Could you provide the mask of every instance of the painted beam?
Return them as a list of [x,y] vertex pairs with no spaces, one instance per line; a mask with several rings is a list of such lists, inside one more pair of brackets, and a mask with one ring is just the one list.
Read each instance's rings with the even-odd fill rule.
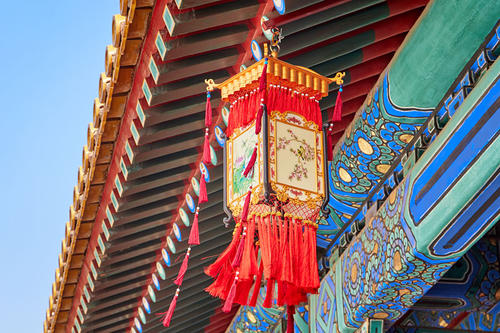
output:
[[[354,332],[368,318],[383,319],[387,325],[393,324],[431,288],[459,258],[463,256],[500,218],[500,133],[497,128],[500,121],[500,61],[496,61],[481,79],[439,135],[409,171],[404,179],[388,198],[375,215],[347,247],[322,282],[319,295],[311,298],[311,318],[310,327],[324,329],[330,327],[341,332]],[[333,306],[327,311],[312,311],[319,308],[328,299]]]
[[[489,1],[449,1],[435,0],[430,4],[382,77],[363,107],[356,116],[350,128],[336,146],[331,164],[330,194],[330,207],[333,212],[330,219],[322,221],[318,230],[319,235],[318,244],[323,247],[350,218],[400,153],[439,102],[453,82],[488,34],[494,27],[500,14],[500,8]],[[471,19],[470,13],[480,13],[469,26],[463,23]],[[429,38],[429,31],[441,31]],[[411,52],[420,52],[420,57],[413,56]],[[450,44],[462,46],[458,50]],[[414,87],[417,81],[420,88]],[[448,56],[442,56],[444,51]],[[331,100],[325,99],[325,104]],[[411,81],[411,85],[405,84]]]

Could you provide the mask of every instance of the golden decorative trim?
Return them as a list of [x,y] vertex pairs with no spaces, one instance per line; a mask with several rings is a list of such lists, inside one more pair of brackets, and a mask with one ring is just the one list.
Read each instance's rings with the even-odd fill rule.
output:
[[[268,64],[267,68],[268,84],[274,83],[278,84],[282,83],[288,86],[294,86],[294,88],[302,93],[324,97],[328,95],[329,91],[328,87],[330,83],[335,82],[338,84],[344,83],[342,79],[346,73],[337,73],[334,78],[329,78],[321,75],[307,68],[293,65],[273,57],[267,58]],[[265,59],[262,59],[238,74],[219,84],[214,84],[209,87],[213,88],[217,88],[221,90],[221,95],[223,100],[228,101],[230,96],[239,92],[244,88],[247,90],[255,88],[263,70]]]
[[[296,215],[288,213],[285,213],[284,216],[285,218],[289,217],[293,219],[294,220],[299,220],[302,224],[306,225],[310,225],[316,228],[318,228],[318,224],[313,221],[309,219],[304,219],[303,217]],[[277,216],[281,217],[282,216],[281,212],[277,211],[278,212],[266,212],[262,213],[256,212],[252,212],[248,214],[248,218],[251,218],[256,216],[261,218],[269,216]]]
[[[63,296],[73,297],[71,289],[65,296],[65,287],[70,269],[79,271],[82,269],[73,265],[73,253],[77,245],[83,216],[85,216],[87,200],[101,146],[101,141],[104,134],[107,116],[110,109],[113,96],[114,86],[117,80],[120,69],[120,60],[125,51],[129,27],[133,19],[137,0],[126,1],[128,11],[123,12],[123,5],[121,15],[113,15],[112,28],[112,45],[106,46],[105,63],[105,72],[100,75],[98,95],[94,102],[93,123],[88,126],[87,145],[83,147],[82,160],[82,166],[79,167],[77,185],[74,189],[73,202],[69,211],[69,220],[65,225],[65,236],[62,241],[61,252],[58,257],[59,264],[56,270],[55,281],[52,285],[52,294],[49,298],[49,305],[44,323],[44,333],[58,331],[60,326],[68,325],[66,317],[59,317]],[[74,324],[69,322],[70,327]],[[93,223],[95,221],[85,221]]]

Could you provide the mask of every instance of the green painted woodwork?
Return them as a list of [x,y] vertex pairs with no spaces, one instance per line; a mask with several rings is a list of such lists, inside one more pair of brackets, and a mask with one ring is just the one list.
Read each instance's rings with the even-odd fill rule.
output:
[[150,89],[145,79],[142,86],[142,89],[144,96],[146,99],[148,103],[148,105],[150,105],[152,97],[152,94]]
[[371,319],[367,319],[361,327],[357,330],[356,329],[356,333],[383,333],[383,329],[384,325],[383,324],[383,320]]
[[105,220],[103,220],[102,225],[102,229],[105,236],[106,240],[109,240],[110,234],[109,229],[107,228]]
[[156,84],[159,76],[159,71],[157,66],[155,62],[153,57],[151,57],[149,64],[149,66],[150,72],[155,82]]
[[97,264],[100,268],[102,262],[99,254],[97,250],[97,248],[95,248],[93,253]]
[[112,204],[115,210],[117,211],[119,206],[117,199],[114,193],[115,192],[111,192],[110,197]]
[[160,32],[158,32],[155,42],[155,44],[160,55],[163,61],[166,53],[166,48],[162,38]]
[[98,280],[97,279],[98,276],[97,271],[93,262],[92,261],[90,266],[92,274],[92,275],[94,279],[94,280]]
[[[139,119],[142,125],[143,126],[144,126],[145,120],[145,115],[141,105],[139,101],[138,100],[136,107],[136,112]],[[154,65],[155,65],[154,68],[156,68],[156,66],[152,57],[151,61],[153,64]],[[151,62],[150,64],[151,67]],[[153,73],[153,70],[152,71]]]
[[[418,245],[417,250],[427,256],[432,258],[433,256],[428,250],[429,243],[436,235],[440,233],[443,229],[461,208],[471,201],[477,192],[488,180],[498,167],[498,163],[492,163],[492,161],[499,161],[500,151],[500,138],[497,138],[490,146],[481,158],[477,160],[462,178],[455,185],[455,190],[451,192],[441,200],[429,214],[416,226],[411,228],[417,239],[422,240]],[[453,132],[468,116],[470,111],[481,97],[484,92],[500,74],[500,61],[497,60],[483,76],[477,84],[433,143],[425,152],[415,165],[412,174],[416,174],[420,170],[430,163],[434,156],[448,139]],[[461,251],[458,256],[460,257],[470,248],[469,247]],[[406,209],[405,217],[410,219],[410,213]],[[482,234],[486,233],[485,229]]]
[[168,30],[171,36],[175,26],[175,22],[173,17],[168,8],[168,6],[165,6],[165,9],[163,15],[163,19]]
[[84,321],[84,318],[81,312],[80,307],[78,307],[77,310],[77,315],[81,323],[85,322]]
[[125,150],[130,162],[132,163],[134,158],[134,154],[130,145],[127,140],[125,146]]
[[[491,123],[483,124],[471,116],[486,92],[495,85],[500,73],[500,61],[496,61],[483,76],[438,136],[415,164],[410,163],[406,177],[390,194],[373,219],[368,220],[364,229],[353,239],[322,282],[319,297],[310,297],[310,307],[316,311],[310,313],[310,327],[315,327],[317,322],[328,321],[329,329],[352,333],[362,324],[365,318],[384,318],[388,324],[395,322],[443,276],[445,272],[491,228],[495,222],[485,225],[460,246],[460,250],[444,254],[434,255],[428,250],[435,247],[434,242],[441,237],[441,233],[455,223],[453,219],[470,203],[499,168],[498,159],[500,155],[500,137],[485,139],[485,145],[480,154],[468,162],[467,168],[446,192],[441,193],[440,199],[425,208],[429,215],[417,222],[410,213],[413,203],[411,194],[420,175],[427,169],[435,174],[439,173],[434,169],[429,169],[432,161],[443,158],[441,154],[452,137],[469,122],[478,126],[491,126]],[[335,314],[327,314],[317,311],[318,304],[323,304],[328,299],[336,304]],[[492,90],[492,96],[496,96],[496,90]],[[329,289],[331,293],[325,293],[325,289]],[[333,286],[327,283],[333,280]],[[500,218],[497,213],[496,222]]]
[[121,170],[123,175],[125,179],[126,181],[128,177],[128,170],[126,165],[123,159],[123,158],[124,157],[120,158],[120,170]]
[[84,313],[86,314],[88,310],[88,308],[83,298],[83,296],[81,296],[80,299],[80,303],[82,307]]
[[389,76],[391,83],[391,97],[396,105],[426,108],[433,108],[437,106],[446,90],[452,85],[457,75],[473,55],[488,33],[492,30],[500,16],[500,8],[498,1],[486,0],[435,0],[430,3],[422,15],[420,21],[409,35],[400,52],[396,55],[391,67]]
[[138,131],[136,126],[135,126],[134,122],[131,122],[130,129],[132,136],[136,145],[139,143],[140,135]]
[[[111,215],[111,211],[108,206],[107,208],[106,206],[106,216],[111,227],[113,227],[114,223],[114,218],[112,214]],[[115,180],[115,185],[116,183],[116,178]],[[121,184],[120,185],[121,187]]]
[[[119,195],[120,195],[120,197],[123,192],[123,188],[118,175],[115,178],[114,183]],[[108,208],[107,208],[108,210],[110,209]],[[112,226],[112,223],[111,224]]]

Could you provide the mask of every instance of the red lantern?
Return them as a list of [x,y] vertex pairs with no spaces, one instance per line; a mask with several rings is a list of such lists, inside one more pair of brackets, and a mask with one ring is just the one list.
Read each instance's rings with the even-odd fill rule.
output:
[[332,80],[305,68],[289,64],[271,56],[260,61],[219,85],[208,82],[211,88],[215,87],[221,90],[222,99],[231,104],[225,144],[225,202],[236,223],[232,241],[228,247],[205,272],[216,280],[206,289],[210,294],[225,300],[223,311],[229,311],[234,303],[254,306],[262,283],[268,287],[264,305],[270,308],[271,304],[294,306],[306,301],[308,293],[317,293],[319,283],[316,253],[316,223],[325,194],[324,141],[319,100],[328,94],[328,86],[333,81],[341,85],[343,74],[339,73]]

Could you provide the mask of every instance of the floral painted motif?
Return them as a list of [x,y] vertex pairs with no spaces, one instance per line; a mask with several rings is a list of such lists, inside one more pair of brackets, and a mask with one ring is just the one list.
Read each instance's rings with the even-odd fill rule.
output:
[[[292,172],[288,178],[291,181],[295,180],[299,181],[303,178],[308,178],[308,170],[305,163],[313,160],[315,155],[315,151],[313,147],[307,143],[305,139],[301,139],[296,136],[290,128],[286,131],[289,135],[289,137],[279,137],[277,145],[277,150],[289,150],[296,158],[295,164]],[[295,142],[298,148],[294,148],[290,143]]]

